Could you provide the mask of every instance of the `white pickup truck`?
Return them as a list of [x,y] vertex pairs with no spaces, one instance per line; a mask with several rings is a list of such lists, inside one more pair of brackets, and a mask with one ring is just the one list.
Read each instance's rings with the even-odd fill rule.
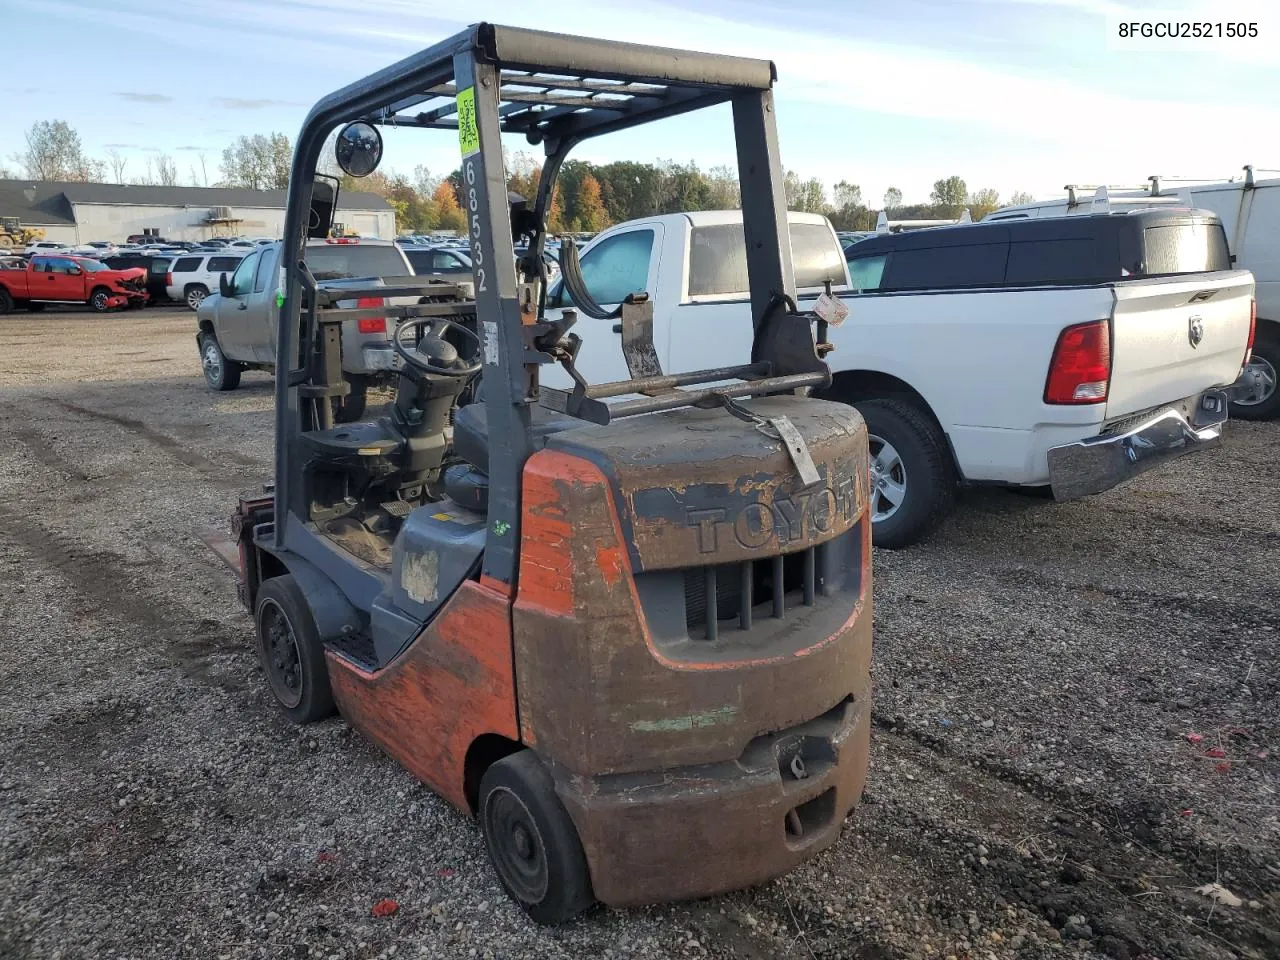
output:
[[[922,537],[947,514],[957,483],[1050,488],[1057,500],[1096,494],[1167,459],[1218,442],[1226,415],[1226,388],[1240,375],[1251,340],[1252,275],[1230,268],[1220,224],[1212,218],[1146,225],[1135,219],[1091,237],[1085,223],[1071,237],[1042,240],[1011,224],[959,226],[867,239],[849,249],[859,290],[855,290],[833,227],[819,215],[790,214],[793,262],[801,310],[810,309],[826,280],[851,310],[847,321],[829,331],[834,382],[826,396],[856,405],[868,423],[873,455],[874,541],[882,547],[906,546]],[[642,289],[654,300],[653,340],[664,369],[672,373],[748,361],[753,336],[740,212],[728,211],[665,215],[621,224],[598,235],[580,254],[582,274],[597,304],[611,305]],[[620,342],[606,322],[580,317],[587,328],[577,367],[593,384],[627,378]],[[1144,241],[1176,260],[1169,275],[1154,276],[1157,257],[1144,255]],[[573,305],[558,283],[548,292],[548,316]],[[556,368],[543,377],[548,386],[570,387],[568,376]]]

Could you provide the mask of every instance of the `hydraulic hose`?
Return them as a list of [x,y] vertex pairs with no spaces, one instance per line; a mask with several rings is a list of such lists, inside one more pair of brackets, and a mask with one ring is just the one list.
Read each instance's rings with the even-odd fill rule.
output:
[[574,304],[587,316],[599,320],[615,319],[621,316],[621,303],[611,311],[607,311],[595,302],[587,288],[581,270],[576,244],[571,237],[567,236],[562,240],[559,258],[564,287]]

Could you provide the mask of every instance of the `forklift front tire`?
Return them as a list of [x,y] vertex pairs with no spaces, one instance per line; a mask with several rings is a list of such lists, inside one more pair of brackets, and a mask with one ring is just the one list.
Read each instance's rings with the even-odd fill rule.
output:
[[292,575],[283,575],[263,582],[258,591],[255,614],[258,654],[272,694],[290,719],[299,724],[314,722],[332,714],[335,708],[322,643],[306,600]]
[[482,778],[479,793],[478,817],[489,857],[506,892],[537,924],[556,925],[570,920],[594,902],[586,858],[576,828],[556,794],[551,776],[533,752],[526,749],[498,760],[488,767]]

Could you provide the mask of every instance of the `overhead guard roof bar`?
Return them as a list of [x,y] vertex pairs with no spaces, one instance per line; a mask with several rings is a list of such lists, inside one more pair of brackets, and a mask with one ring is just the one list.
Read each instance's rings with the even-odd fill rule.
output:
[[[772,62],[712,54],[696,54],[664,48],[586,38],[571,38],[539,31],[482,24],[471,32],[478,59],[498,65],[501,84],[499,118],[503,132],[521,133],[538,140],[583,139],[727,101],[742,90],[767,90],[777,77]],[[369,120],[386,125],[456,130],[456,89],[449,74],[422,86],[422,94],[405,96],[371,113]],[[413,62],[434,52],[426,51],[383,72],[426,68],[429,64]]]

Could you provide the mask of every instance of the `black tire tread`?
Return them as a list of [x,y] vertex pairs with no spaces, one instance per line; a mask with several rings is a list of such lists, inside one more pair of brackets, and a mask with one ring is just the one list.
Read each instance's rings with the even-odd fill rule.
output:
[[[576,828],[558,797],[550,774],[533,751],[525,749],[491,763],[481,779],[479,794],[480,821],[483,829],[485,804],[490,791],[498,785],[505,786],[522,799],[533,815],[547,851],[549,878],[547,894],[539,904],[521,902],[503,883],[504,890],[536,923],[548,925],[565,923],[595,903],[587,862]],[[493,839],[486,835],[484,839],[492,861],[491,846]]]
[[273,599],[287,615],[298,643],[304,678],[304,691],[298,706],[290,708],[280,704],[282,710],[294,723],[305,724],[326,718],[334,713],[335,707],[322,644],[306,599],[293,576],[287,574],[266,580],[260,585],[255,602],[254,617],[257,636],[257,650],[260,661],[264,658],[260,621],[261,604],[267,599]]
[[[228,391],[236,389],[239,385],[243,369],[241,365],[222,354],[223,359],[222,366],[223,374],[219,385],[210,385],[219,391]],[[215,335],[209,331],[200,335],[199,344],[202,359],[206,343],[209,339],[217,346],[220,353],[222,352]]]
[[894,549],[912,545],[940,525],[952,509],[955,498],[955,470],[945,437],[933,418],[908,397],[892,396],[857,401],[853,404],[868,420],[869,433],[875,433],[870,421],[883,413],[897,419],[916,436],[920,444],[933,494],[925,499],[925,507],[917,507],[914,519],[903,528],[887,534],[873,527],[873,542],[879,547]]

